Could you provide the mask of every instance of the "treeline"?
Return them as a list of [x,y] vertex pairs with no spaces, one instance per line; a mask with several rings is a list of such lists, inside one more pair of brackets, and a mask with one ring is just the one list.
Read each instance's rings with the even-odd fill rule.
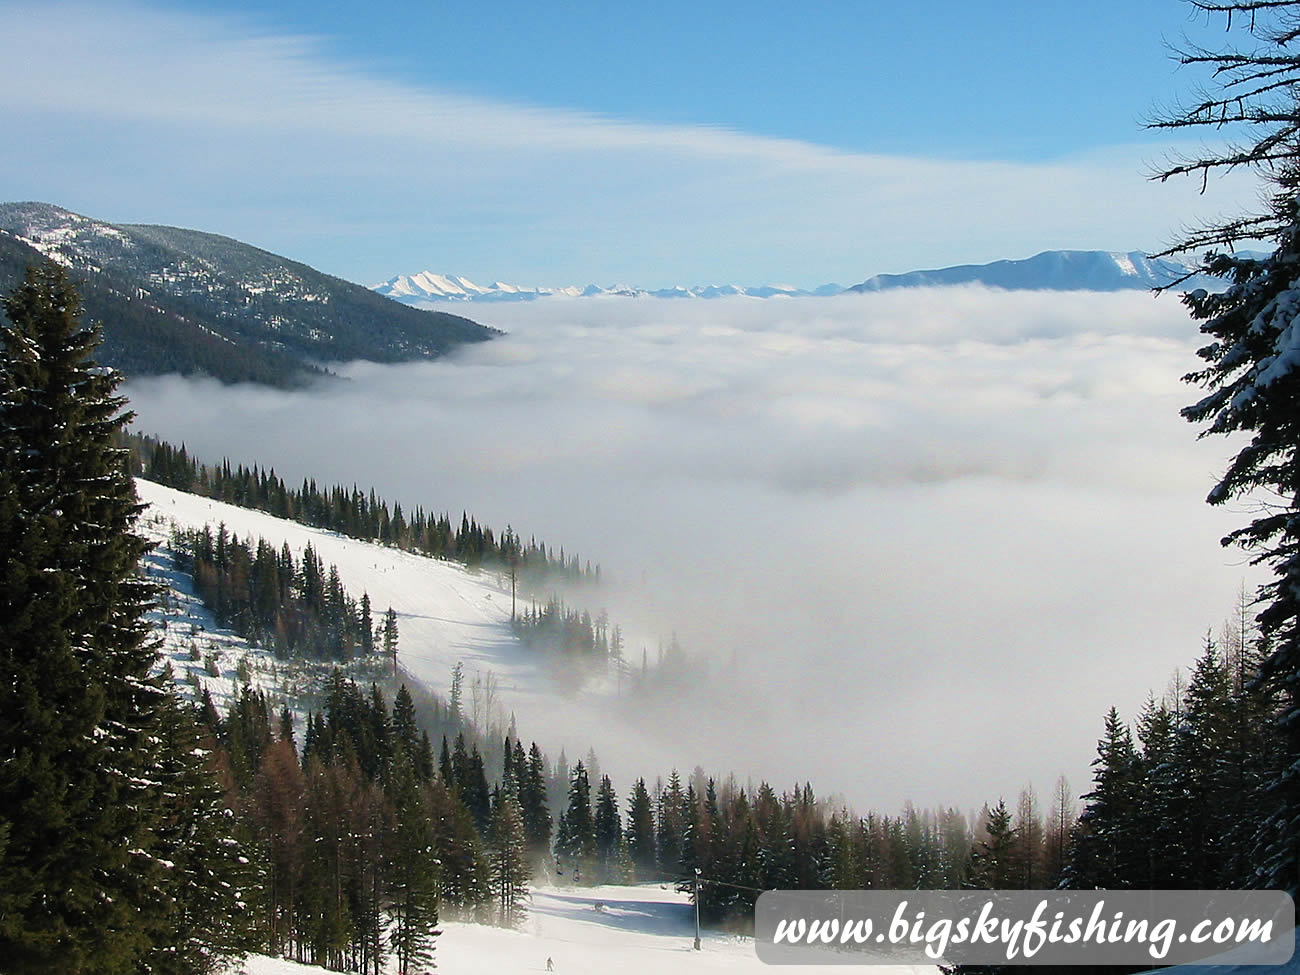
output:
[[[276,717],[265,694],[245,687],[222,719],[206,693],[197,709],[236,821],[242,847],[253,852],[261,880],[245,897],[254,937],[262,950],[340,971],[379,972],[390,957],[403,974],[431,963],[440,912],[484,922],[514,925],[523,919],[531,870],[523,807],[534,795],[526,784],[508,776],[489,790],[477,746],[467,751],[463,735],[449,752],[444,737],[442,766],[435,762],[428,733],[419,728],[412,696],[403,684],[390,706],[376,685],[367,693],[335,671],[322,711],[310,714],[299,753],[292,717],[285,708]],[[531,753],[538,768],[543,762],[535,744]]]
[[271,470],[240,465],[232,469],[228,461],[212,467],[191,457],[183,445],[179,448],[151,437],[126,432],[120,436],[121,445],[130,452],[132,472],[170,487],[360,539],[474,567],[487,566],[509,571],[515,581],[537,588],[553,582],[595,582],[600,580],[600,568],[531,538],[526,542],[509,527],[498,533],[463,513],[457,525],[447,513],[436,515],[419,507],[411,513],[353,485],[320,488],[314,479],[305,479],[299,488],[291,488]]
[[617,624],[611,625],[608,616],[603,611],[593,618],[589,611],[571,608],[554,594],[543,606],[534,605],[516,614],[511,622],[513,631],[526,647],[565,655],[571,657],[621,665],[624,642],[621,629]]
[[594,795],[586,766],[578,761],[571,774],[567,804],[557,823],[555,846],[557,872],[581,884],[669,879],[694,896],[697,869],[701,915],[709,921],[748,929],[759,892],[770,889],[954,889],[968,887],[1031,889],[1055,885],[1074,818],[1068,787],[1061,785],[1058,805],[1044,824],[1032,790],[1022,792],[1014,814],[1000,801],[970,820],[955,808],[921,812],[910,806],[896,818],[872,812],[863,817],[816,795],[809,783],[779,794],[765,781],[749,794],[730,779],[721,785],[698,769],[684,785],[677,770],[651,790],[643,778],[634,782],[623,814],[609,776],[601,776]]
[[1261,662],[1269,657],[1266,645],[1248,636],[1244,594],[1240,624],[1220,645],[1208,638],[1185,688],[1175,688],[1161,701],[1150,698],[1131,729],[1113,708],[1108,712],[1094,763],[1094,787],[1088,795],[1066,868],[1066,884],[1079,888],[1198,889],[1235,889],[1261,886],[1275,865],[1269,862],[1270,837],[1281,831],[1286,810],[1276,785],[1289,767],[1284,727],[1278,722],[1286,703],[1278,690],[1257,680]]
[[336,564],[327,569],[309,542],[296,562],[286,541],[278,550],[263,538],[241,541],[221,523],[214,534],[210,524],[200,529],[173,529],[170,541],[179,568],[193,576],[196,593],[214,614],[217,624],[228,627],[254,645],[268,648],[281,658],[297,657],[321,661],[343,661],[380,651],[391,656],[397,653],[398,635],[396,612],[389,606],[378,628],[373,620],[370,599],[366,592],[358,602],[345,590]]

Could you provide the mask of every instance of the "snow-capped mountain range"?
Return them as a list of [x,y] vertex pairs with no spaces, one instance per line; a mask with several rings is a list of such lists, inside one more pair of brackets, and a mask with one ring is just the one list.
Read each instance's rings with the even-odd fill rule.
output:
[[376,292],[406,304],[418,306],[425,302],[472,301],[526,301],[555,296],[575,298],[608,296],[670,298],[712,298],[733,295],[740,295],[759,298],[838,294],[844,290],[839,284],[829,284],[813,290],[806,290],[787,285],[773,285],[750,287],[735,285],[717,285],[647,289],[619,284],[604,287],[596,285],[555,287],[527,287],[497,281],[489,285],[480,285],[464,277],[424,271],[413,275],[400,275],[373,287]]
[[[528,287],[499,282],[481,286],[468,278],[425,271],[410,275],[400,275],[372,288],[378,293],[415,307],[435,307],[450,302],[528,301],[551,297],[717,298],[727,296],[744,296],[754,298],[829,296],[844,293],[860,293],[905,287],[925,287],[974,284],[1010,290],[1083,290],[1094,291],[1147,290],[1172,284],[1189,273],[1189,265],[1168,259],[1154,259],[1139,251],[1128,252],[1053,250],[1022,260],[1004,260],[981,265],[965,265],[895,274],[879,274],[848,288],[832,283],[808,290],[788,285],[741,286],[732,284],[648,289],[625,285],[600,286]],[[1215,288],[1216,282],[1193,278],[1185,286]]]

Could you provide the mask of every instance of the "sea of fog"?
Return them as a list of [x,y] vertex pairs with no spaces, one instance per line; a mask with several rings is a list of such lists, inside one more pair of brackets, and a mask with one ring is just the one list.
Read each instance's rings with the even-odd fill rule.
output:
[[[604,602],[631,633],[676,634],[688,652],[706,655],[728,674],[726,690],[707,703],[693,700],[636,725],[688,769],[693,765],[841,793],[858,807],[897,811],[904,800],[970,808],[1033,784],[1045,809],[1058,773],[1082,794],[1107,707],[1132,718],[1150,691],[1159,695],[1232,611],[1240,585],[1259,576],[1218,539],[1249,516],[1244,504],[1213,510],[1202,501],[1234,446],[1220,439],[1200,441],[1178,411],[1198,394],[1179,377],[1197,367],[1198,332],[1175,297],[1144,294],[1009,293],[973,288],[790,300],[559,300],[473,307],[473,316],[509,334],[439,362],[394,366],[351,363],[341,381],[294,393],[165,377],[128,384],[137,430],[186,444],[197,456],[273,466],[285,478],[374,486],[383,496],[534,535],[600,563],[612,585]],[[597,751],[618,728],[590,729]],[[667,771],[654,767],[619,770],[626,776]]]

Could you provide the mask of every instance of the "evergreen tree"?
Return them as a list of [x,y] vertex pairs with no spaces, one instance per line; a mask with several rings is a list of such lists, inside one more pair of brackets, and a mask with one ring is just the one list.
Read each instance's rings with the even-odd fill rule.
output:
[[596,847],[595,826],[587,771],[581,760],[574,767],[570,787],[568,804],[562,816],[556,839],[556,856],[570,871],[574,882],[594,883],[594,870]]
[[390,606],[385,614],[383,625],[382,640],[383,653],[392,658],[392,671],[395,678],[397,672],[398,634],[397,616],[394,609]]
[[626,841],[629,857],[639,879],[650,879],[656,872],[656,837],[654,812],[644,778],[638,778],[634,785],[627,814]]
[[1145,859],[1146,838],[1139,833],[1136,814],[1140,795],[1140,766],[1129,729],[1120,719],[1117,711],[1113,706],[1106,715],[1104,735],[1098,745],[1098,756],[1094,761],[1094,789],[1084,797],[1088,804],[1079,821],[1066,872],[1066,885],[1077,889],[1130,887],[1142,871],[1140,865]]
[[[1207,251],[1199,271],[1224,280],[1223,291],[1193,290],[1182,298],[1209,341],[1198,352],[1206,367],[1184,377],[1207,392],[1181,412],[1186,419],[1202,426],[1202,435],[1250,434],[1206,499],[1216,505],[1254,496],[1260,516],[1223,539],[1250,550],[1253,562],[1271,567],[1274,578],[1259,589],[1259,628],[1271,648],[1258,677],[1267,691],[1281,701],[1278,725],[1286,749],[1268,784],[1267,813],[1260,825],[1258,868],[1252,884],[1300,892],[1300,367],[1296,341],[1295,309],[1300,268],[1300,34],[1296,29],[1300,4],[1289,0],[1192,0],[1192,8],[1225,12],[1228,28],[1246,31],[1246,46],[1182,52],[1182,62],[1210,67],[1215,88],[1159,116],[1152,125],[1173,130],[1208,127],[1223,149],[1176,160],[1159,175],[1163,180],[1188,173],[1205,180],[1212,171],[1252,170],[1265,180],[1264,209],[1201,228],[1176,243],[1174,251]],[[1267,240],[1274,250],[1263,258],[1236,252],[1236,244]]]
[[234,825],[221,790],[214,776],[193,757],[208,752],[190,709],[169,696],[165,699],[158,730],[163,761],[155,771],[164,798],[157,839],[167,852],[170,901],[166,932],[153,945],[146,964],[159,975],[206,975],[226,969],[225,960],[258,947],[253,920],[244,909],[244,902],[264,880],[233,835]]
[[1011,814],[1003,800],[999,799],[998,803],[986,813],[983,829],[985,835],[972,854],[972,864],[969,876],[970,884],[974,887],[985,889],[1007,889],[1016,887],[1015,838]]
[[399,975],[408,975],[419,966],[428,965],[432,960],[435,938],[441,933],[437,928],[439,859],[436,854],[436,840],[433,818],[409,756],[399,751],[388,787],[397,825],[389,853],[390,861],[386,872],[389,904],[393,919],[390,935],[390,945],[396,957]]
[[360,645],[361,653],[366,656],[374,652],[375,641],[371,602],[368,593],[363,592],[360,604]]
[[535,858],[549,848],[552,831],[552,820],[548,805],[545,762],[537,743],[533,742],[529,751],[525,771],[520,783],[519,796],[524,823],[527,845],[531,855]]
[[598,876],[602,882],[608,882],[613,874],[622,835],[622,825],[618,807],[617,795],[608,776],[603,776],[597,796],[593,817],[593,825],[595,848],[598,865]]
[[492,813],[489,831],[490,888],[497,906],[499,923],[507,927],[517,927],[526,915],[526,902],[531,874],[527,863],[526,840],[523,817],[517,800],[510,790],[496,789],[492,797]]
[[670,774],[668,787],[660,793],[656,829],[656,851],[660,871],[672,875],[677,873],[682,862],[683,850],[683,836],[685,829],[685,808],[686,798],[682,791],[679,773],[674,768]]
[[[7,972],[135,972],[156,945],[178,937],[180,895],[168,870],[176,837],[165,828],[168,811],[156,776],[165,759],[176,777],[202,757],[166,754],[159,732],[167,698],[148,674],[155,658],[142,617],[151,592],[135,573],[145,544],[132,530],[138,507],[124,452],[113,441],[130,417],[116,391],[121,375],[97,367],[92,358],[100,332],[82,323],[80,300],[62,267],[48,263],[29,268],[23,282],[2,302],[7,321],[0,323],[0,548],[7,563],[0,581],[0,834],[7,836],[0,859],[0,890],[7,907],[0,914],[0,954]],[[199,918],[185,937],[225,951],[225,941]]]
[[419,754],[420,747],[419,732],[414,703],[404,682],[395,696],[393,710],[392,729],[396,742],[406,749],[413,758]]

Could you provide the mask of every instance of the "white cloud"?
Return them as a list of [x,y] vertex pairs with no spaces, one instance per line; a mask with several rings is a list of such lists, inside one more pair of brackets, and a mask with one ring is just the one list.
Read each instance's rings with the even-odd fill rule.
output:
[[371,281],[424,266],[488,277],[536,275],[535,284],[625,278],[650,285],[703,278],[853,283],[876,272],[1027,255],[1051,247],[1157,247],[1186,219],[1253,202],[1245,179],[1214,187],[1210,198],[1198,199],[1195,186],[1153,187],[1144,181],[1143,151],[1129,146],[1041,164],[945,161],[874,155],[702,126],[647,124],[550,107],[525,106],[401,84],[329,57],[318,39],[270,34],[243,20],[122,3],[0,5],[0,104],[8,117],[6,145],[0,149],[0,179],[12,194],[46,199],[110,219],[180,223],[238,236],[356,279]]
[[657,714],[653,727],[677,761],[841,790],[859,803],[893,808],[905,798],[973,805],[1033,781],[1044,794],[1062,770],[1082,792],[1103,714],[1112,703],[1132,715],[1150,688],[1160,691],[1173,668],[1193,661],[1203,634],[1226,614],[1245,570],[1216,543],[1242,514],[1208,509],[1201,500],[1230,449],[1222,442],[1198,442],[1176,411],[1195,394],[1178,380],[1195,363],[1196,330],[1175,300],[1139,294],[1003,293],[974,288],[790,301],[545,301],[499,308],[496,322],[512,334],[443,362],[394,367],[355,364],[349,382],[301,395],[162,380],[131,385],[140,425],[206,454],[274,464],[281,474],[374,485],[405,504],[472,512],[598,559],[627,589],[611,592],[611,613],[641,633],[679,633],[687,647],[742,666],[734,699],[707,713]]

